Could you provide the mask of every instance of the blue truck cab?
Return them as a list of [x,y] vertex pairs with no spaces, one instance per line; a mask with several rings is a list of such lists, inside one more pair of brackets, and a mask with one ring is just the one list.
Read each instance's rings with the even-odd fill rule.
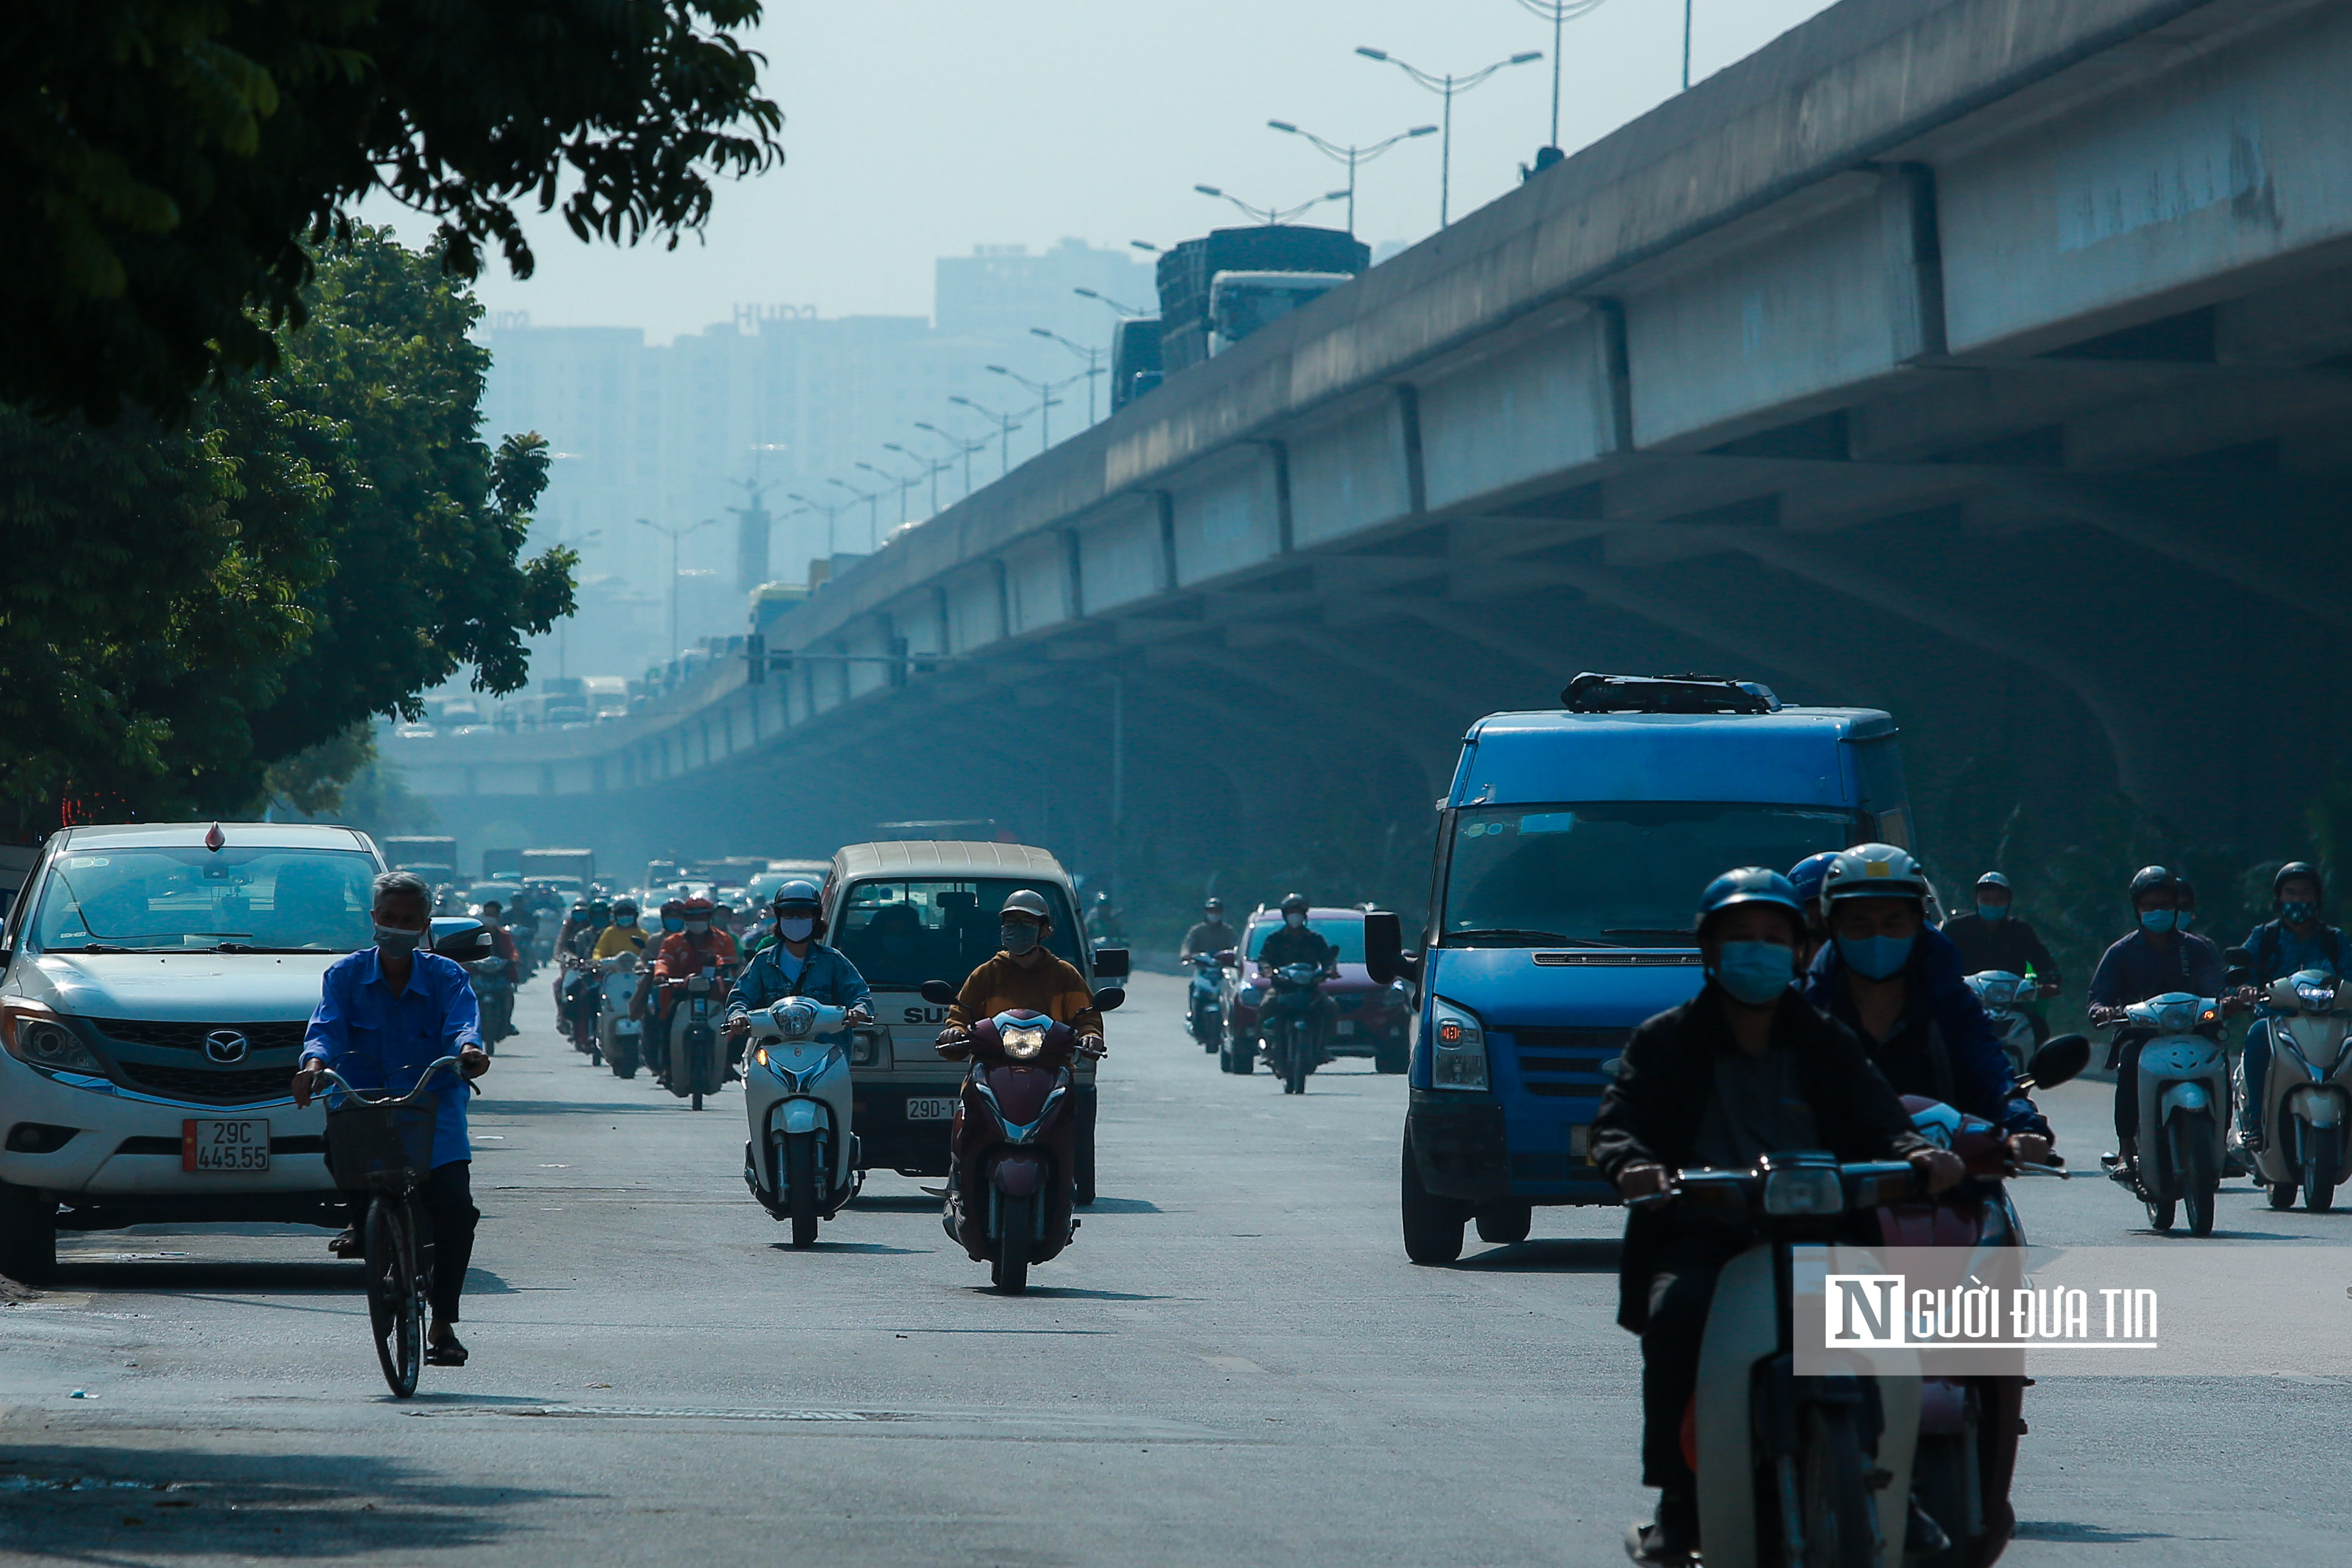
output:
[[1693,679],[1580,676],[1564,693],[1565,710],[1490,714],[1467,731],[1437,835],[1429,920],[1417,958],[1404,961],[1419,983],[1420,1025],[1412,1058],[1402,1163],[1402,1215],[1408,1255],[1421,1264],[1458,1258],[1468,1222],[1490,1243],[1524,1239],[1534,1205],[1613,1205],[1617,1195],[1588,1161],[1588,1130],[1633,1026],[1695,994],[1703,979],[1691,921],[1700,889],[1722,870],[1752,864],[1785,870],[1811,854],[1877,840],[1909,847],[1909,813],[1893,719],[1879,710],[1785,707],[1763,686]]

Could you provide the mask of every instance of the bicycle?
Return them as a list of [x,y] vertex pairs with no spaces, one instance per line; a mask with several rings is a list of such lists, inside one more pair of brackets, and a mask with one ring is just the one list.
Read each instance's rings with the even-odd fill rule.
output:
[[396,1098],[356,1089],[331,1068],[320,1075],[343,1093],[346,1104],[327,1113],[328,1163],[341,1187],[372,1195],[361,1231],[372,1332],[385,1379],[395,1397],[407,1398],[415,1394],[424,1352],[425,1316],[432,1282],[433,1247],[419,1196],[423,1177],[429,1173],[437,1107],[415,1103],[442,1069],[457,1070],[458,1058],[452,1055],[428,1064],[411,1090]]

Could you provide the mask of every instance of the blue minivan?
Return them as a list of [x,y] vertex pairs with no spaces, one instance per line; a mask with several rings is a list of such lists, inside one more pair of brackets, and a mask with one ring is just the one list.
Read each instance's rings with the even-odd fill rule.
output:
[[1420,1026],[1411,1065],[1402,1165],[1402,1219],[1408,1256],[1424,1265],[1457,1259],[1470,1221],[1488,1243],[1523,1240],[1535,1205],[1612,1205],[1617,1198],[1589,1161],[1586,1138],[1602,1090],[1633,1026],[1690,997],[1702,981],[1691,921],[1699,890],[1722,870],[1748,864],[1786,869],[1812,853],[1873,841],[1909,846],[1908,808],[1893,719],[1879,710],[1787,707],[1754,682],[1583,675],[1563,691],[1563,710],[1488,715],[1467,733],[1438,833],[1429,920],[1419,955],[1400,962],[1419,983]]

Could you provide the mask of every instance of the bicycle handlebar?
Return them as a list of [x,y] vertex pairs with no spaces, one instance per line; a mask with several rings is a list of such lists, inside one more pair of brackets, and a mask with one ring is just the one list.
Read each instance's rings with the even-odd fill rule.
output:
[[458,1058],[452,1056],[436,1059],[424,1069],[415,1086],[405,1094],[395,1098],[391,1096],[388,1089],[372,1099],[369,1093],[352,1085],[332,1068],[320,1065],[320,1080],[331,1080],[335,1086],[359,1105],[370,1107],[404,1106],[412,1103],[422,1094],[436,1074],[444,1069],[456,1070],[459,1064]]

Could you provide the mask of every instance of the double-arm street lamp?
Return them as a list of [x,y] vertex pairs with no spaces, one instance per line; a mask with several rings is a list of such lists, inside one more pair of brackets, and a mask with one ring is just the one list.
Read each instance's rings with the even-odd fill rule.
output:
[[1033,381],[1000,365],[992,364],[985,367],[988,372],[1003,376],[1017,383],[1039,399],[1038,408],[1041,420],[1041,455],[1050,445],[1050,408],[1059,405],[1058,393],[1086,377],[1082,374],[1069,377],[1058,382],[1042,382]]
[[1541,51],[1524,51],[1475,71],[1460,75],[1426,72],[1381,49],[1360,47],[1354,51],[1360,56],[1379,62],[1395,65],[1417,84],[1443,98],[1441,170],[1441,228],[1450,222],[1450,157],[1452,98],[1483,84],[1501,69],[1542,59]]
[[715,516],[688,525],[669,526],[656,523],[646,518],[635,519],[638,523],[667,537],[672,543],[672,566],[670,575],[668,614],[668,659],[675,660],[678,652],[678,613],[679,547],[684,537],[718,521]]
[[1086,287],[1075,286],[1072,290],[1076,295],[1093,300],[1103,304],[1123,318],[1140,318],[1153,314],[1151,310],[1129,305]]
[[1197,183],[1194,188],[1198,193],[1230,203],[1255,221],[1268,226],[1284,224],[1324,203],[1348,199],[1349,193],[1345,190],[1329,192],[1292,207],[1260,207],[1247,203],[1218,187]]
[[1001,456],[1000,478],[1009,472],[1009,437],[1012,431],[1020,427],[1020,424],[1011,416],[992,410],[961,395],[951,395],[949,401],[970,409],[986,418],[998,423],[1000,426]]
[[1269,128],[1302,138],[1324,153],[1348,167],[1347,204],[1348,207],[1347,231],[1352,236],[1355,231],[1355,205],[1358,166],[1374,160],[1404,141],[1438,133],[1438,125],[1422,125],[1368,146],[1339,145],[1300,129],[1297,124],[1278,120],[1268,120]]
[[869,492],[838,479],[829,478],[825,482],[867,502],[869,507],[869,552],[878,547],[878,499],[880,491]]
[[921,482],[920,476],[909,478],[860,460],[853,465],[857,468],[874,475],[898,489],[900,502],[899,525],[903,527],[908,521],[908,498],[912,487]]
[[1097,348],[1083,346],[1055,331],[1041,327],[1032,327],[1029,331],[1034,335],[1055,342],[1085,360],[1088,367],[1084,374],[1087,381],[1089,402],[1088,423],[1090,427],[1097,418],[1096,384],[1094,378],[1103,374],[1099,362],[1101,351]]
[[1556,148],[1559,145],[1562,37],[1565,23],[1587,16],[1599,9],[1607,0],[1518,0],[1518,4],[1531,15],[1551,23],[1554,36],[1550,130],[1548,145]]
[[973,453],[985,447],[987,441],[985,436],[974,440],[944,430],[929,423],[918,421],[914,427],[927,432],[945,441],[957,449],[962,459],[963,468],[964,494],[969,497],[973,488],[971,468],[971,458]]
[[841,507],[813,500],[795,492],[787,492],[788,499],[802,503],[803,510],[817,511],[824,516],[826,523],[826,553],[828,560],[836,552],[835,521]]
[[927,477],[929,486],[930,515],[936,515],[940,510],[938,478],[940,471],[950,466],[949,461],[933,458],[929,454],[916,451],[899,443],[885,442],[884,448],[897,453],[921,466],[925,471],[924,476],[911,482],[919,483]]

